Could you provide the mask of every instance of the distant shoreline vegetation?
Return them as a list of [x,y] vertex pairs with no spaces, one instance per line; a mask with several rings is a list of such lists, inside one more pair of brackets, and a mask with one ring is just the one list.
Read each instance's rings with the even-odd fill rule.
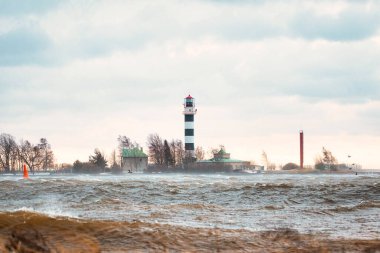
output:
[[[96,147],[94,153],[89,156],[89,160],[84,162],[77,160],[72,164],[68,163],[56,164],[53,151],[46,138],[41,138],[37,144],[33,144],[27,140],[21,140],[17,143],[12,135],[3,132],[0,136],[0,173],[21,173],[23,164],[26,164],[31,172],[72,173],[95,174],[107,172],[117,174],[134,171],[149,173],[171,172],[180,173],[217,173],[240,172],[228,165],[220,164],[215,165],[194,163],[197,161],[204,161],[205,157],[211,157],[217,153],[219,149],[213,147],[206,153],[203,148],[198,146],[195,151],[196,159],[190,157],[186,157],[183,142],[177,139],[169,141],[163,139],[157,134],[150,134],[147,138],[147,143],[148,151],[146,156],[140,145],[126,136],[119,135],[117,139],[118,144],[117,149],[113,150],[110,155],[107,156]],[[361,169],[361,166],[357,164],[339,164],[337,160],[332,154],[332,152],[323,147],[321,154],[316,157],[314,166],[304,166],[304,169],[300,169],[296,163],[288,163],[283,166],[275,164],[269,161],[267,154],[263,151],[263,157],[264,165],[268,171],[291,171],[303,173],[316,172],[341,172]],[[248,169],[260,167],[252,160],[247,168]],[[147,159],[146,164],[143,159]],[[128,154],[127,158],[124,156]]]
[[38,144],[34,144],[27,140],[22,139],[17,143],[12,135],[4,133],[0,134],[0,171],[7,173],[14,173],[22,170],[23,164],[26,164],[31,172],[38,171],[47,171],[53,167],[54,167],[54,154],[49,143],[46,138],[41,138]]

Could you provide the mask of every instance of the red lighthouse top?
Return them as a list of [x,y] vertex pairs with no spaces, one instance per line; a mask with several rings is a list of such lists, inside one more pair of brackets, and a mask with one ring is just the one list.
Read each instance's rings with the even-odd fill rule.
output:
[[190,94],[185,98],[188,99],[192,99],[193,98]]

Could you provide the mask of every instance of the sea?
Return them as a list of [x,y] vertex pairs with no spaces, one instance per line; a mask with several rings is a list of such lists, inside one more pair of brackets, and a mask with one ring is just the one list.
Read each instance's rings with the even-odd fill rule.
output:
[[[359,240],[380,240],[380,173],[350,174],[178,174],[173,173],[163,174],[140,174],[134,173],[118,175],[109,174],[89,175],[30,175],[30,179],[23,179],[18,175],[0,176],[0,213],[5,220],[12,216],[33,214],[56,219],[86,222],[104,222],[152,224],[159,226],[174,227],[190,229],[218,229],[222,231],[253,232],[289,230],[302,234],[322,235],[328,239]],[[5,223],[0,221],[0,229]]]

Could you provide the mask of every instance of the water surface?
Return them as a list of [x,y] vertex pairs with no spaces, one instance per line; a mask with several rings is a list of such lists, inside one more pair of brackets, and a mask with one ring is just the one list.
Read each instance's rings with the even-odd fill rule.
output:
[[210,175],[166,174],[139,174],[109,175],[93,175],[31,176],[31,180],[24,180],[17,176],[0,176],[0,212],[24,210],[56,216],[64,216],[80,218],[88,220],[137,221],[162,224],[179,225],[197,228],[243,229],[253,231],[262,231],[284,229],[293,229],[303,233],[324,234],[332,238],[380,239],[380,174],[355,175],[277,174],[262,174],[248,175],[232,174]]

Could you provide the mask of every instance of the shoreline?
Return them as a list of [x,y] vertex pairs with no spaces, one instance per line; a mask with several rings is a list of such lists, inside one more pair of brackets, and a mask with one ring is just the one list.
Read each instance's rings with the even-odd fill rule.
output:
[[[376,174],[380,174],[380,170],[365,170],[349,171],[345,170],[339,171],[330,171],[308,170],[301,170],[297,169],[293,170],[275,170],[257,171],[253,173],[240,172],[224,171],[214,171],[216,172],[208,171],[202,171],[198,170],[194,171],[190,170],[173,170],[170,169],[166,170],[147,171],[136,173],[130,173],[126,172],[118,173],[107,172],[99,173],[72,173],[48,172],[44,171],[32,173],[28,176],[36,176],[40,175],[44,176],[83,175],[92,175],[96,176],[103,175],[107,175],[122,176],[136,174],[140,175],[161,174],[197,174],[216,175],[220,174],[227,175],[269,175],[273,174],[282,175],[280,174],[289,175],[295,174],[304,175],[312,174],[323,175],[357,175]],[[23,172],[9,173],[0,172],[0,176],[22,176]]]
[[258,231],[254,232],[242,229],[196,228],[136,221],[132,222],[123,222],[56,217],[51,217],[37,213],[20,211],[0,213],[0,252],[80,252],[108,252],[147,251],[161,252],[174,251],[201,252],[263,252],[334,252],[338,251],[365,252],[376,252],[380,247],[380,239],[371,239],[367,240],[357,239],[330,239],[322,234],[303,234],[291,229],[281,229],[269,231]]

